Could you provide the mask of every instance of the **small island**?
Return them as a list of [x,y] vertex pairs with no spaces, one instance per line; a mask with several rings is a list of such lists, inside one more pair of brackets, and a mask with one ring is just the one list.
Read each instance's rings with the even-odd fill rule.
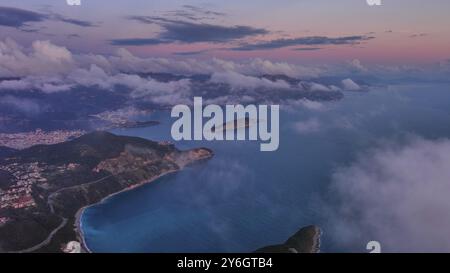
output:
[[212,132],[218,132],[230,130],[236,130],[244,128],[248,128],[252,125],[257,123],[257,121],[249,118],[250,117],[246,117],[242,119],[236,119],[233,121],[226,122],[216,128],[214,125],[211,129]]

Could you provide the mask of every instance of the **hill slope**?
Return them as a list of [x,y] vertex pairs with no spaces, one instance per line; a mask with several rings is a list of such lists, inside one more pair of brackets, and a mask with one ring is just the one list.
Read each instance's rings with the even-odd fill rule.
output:
[[98,202],[107,196],[152,180],[167,173],[180,170],[187,165],[210,158],[213,154],[209,149],[202,148],[185,151],[180,151],[173,145],[162,144],[136,137],[120,136],[105,132],[94,132],[71,141],[52,145],[40,145],[12,153],[0,163],[1,175],[10,179],[0,191],[2,201],[0,211],[0,238],[0,251],[41,251],[56,252],[61,250],[62,244],[79,239],[74,231],[75,215],[81,208]]

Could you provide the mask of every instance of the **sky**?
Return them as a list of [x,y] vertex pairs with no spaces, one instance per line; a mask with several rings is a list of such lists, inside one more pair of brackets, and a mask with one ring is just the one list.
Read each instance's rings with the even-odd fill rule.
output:
[[[81,6],[68,6],[65,0],[0,0],[0,105],[31,116],[51,109],[51,96],[60,98],[57,92],[109,90],[103,98],[106,102],[110,95],[127,95],[126,105],[159,105],[190,104],[195,95],[208,96],[204,104],[279,103],[278,98],[283,97],[291,109],[304,107],[314,111],[324,111],[324,103],[297,98],[302,91],[315,95],[335,97],[336,91],[368,91],[371,87],[400,82],[408,88],[420,81],[450,83],[450,0],[382,0],[382,6],[369,6],[365,0],[238,0],[211,1],[201,0],[81,0]],[[415,249],[429,242],[438,242],[433,249],[450,249],[449,245],[440,239],[448,235],[450,203],[448,198],[449,186],[450,141],[432,142],[420,139],[393,153],[380,148],[347,168],[337,171],[333,178],[339,197],[370,215],[389,212],[388,216],[399,218],[398,222],[371,221],[364,216],[353,224],[366,230],[381,238],[390,238],[393,246],[403,246]],[[211,77],[203,82],[185,78],[166,81],[145,74],[156,72],[189,75],[207,74]],[[319,131],[323,125],[316,119],[297,122],[293,128],[301,134]],[[335,226],[342,234],[342,222],[354,216],[355,212],[337,208]],[[425,241],[418,239],[431,220],[441,221],[441,225]],[[282,75],[299,79],[299,83],[291,84],[283,79],[271,80],[261,75]],[[94,108],[82,101],[74,103],[74,107]],[[425,212],[422,218],[413,213],[421,208]],[[432,165],[416,158],[430,158]],[[383,197],[386,187],[393,193]],[[352,236],[355,229],[345,226]],[[428,184],[432,180],[437,181],[433,187]],[[386,183],[385,187],[379,187],[380,182]],[[404,189],[409,187],[410,191],[404,194]]]
[[261,57],[272,60],[296,63],[333,63],[357,59],[365,63],[386,64],[430,64],[450,59],[450,0],[384,0],[381,6],[369,6],[365,0],[244,0],[213,1],[137,0],[118,1],[82,0],[81,6],[68,6],[65,0],[38,0],[8,1],[0,0],[0,39],[12,38],[21,44],[30,44],[36,40],[47,40],[55,44],[66,47],[73,52],[86,53],[109,54],[121,46],[140,57],[162,57],[206,59],[215,58],[239,60]]

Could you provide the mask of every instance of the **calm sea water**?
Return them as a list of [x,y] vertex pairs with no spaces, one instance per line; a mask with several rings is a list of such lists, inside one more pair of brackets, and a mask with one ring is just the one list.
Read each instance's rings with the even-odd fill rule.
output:
[[[376,88],[367,93],[348,92],[342,101],[323,103],[321,109],[315,110],[302,106],[290,107],[280,114],[280,149],[275,152],[259,152],[259,142],[208,142],[196,141],[175,143],[182,149],[202,146],[214,149],[215,157],[206,163],[164,177],[154,182],[115,196],[86,210],[82,218],[84,231],[89,248],[95,252],[249,252],[263,246],[282,242],[304,225],[317,224],[323,228],[322,251],[365,251],[366,240],[345,249],[334,241],[326,215],[322,206],[333,206],[333,198],[329,191],[331,175],[335,169],[352,163],[357,155],[374,146],[381,140],[401,139],[412,134],[432,139],[450,136],[450,85],[429,84],[417,86],[396,86]],[[170,128],[173,121],[167,112],[159,112],[146,118],[161,120],[161,125],[147,128],[114,130],[116,134],[137,136],[155,140],[171,140]],[[306,121],[316,124],[307,130],[297,131],[294,123]]]

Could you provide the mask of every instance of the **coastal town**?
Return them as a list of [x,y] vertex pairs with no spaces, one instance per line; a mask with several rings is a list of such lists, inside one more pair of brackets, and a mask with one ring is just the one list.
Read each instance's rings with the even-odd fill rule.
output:
[[55,144],[67,141],[81,136],[87,132],[80,130],[67,130],[45,131],[38,129],[37,130],[29,132],[7,134],[5,133],[0,133],[0,146],[3,146],[19,150],[27,148],[33,146],[42,144],[47,145]]
[[[37,162],[23,164],[13,163],[12,164],[0,165],[0,177],[2,180],[0,184],[0,226],[11,220],[2,213],[7,209],[25,209],[35,207],[36,203],[32,195],[32,186],[38,183],[44,186],[48,179],[42,176],[48,168],[47,165]],[[36,145],[47,145],[60,143],[82,136],[86,132],[81,130],[67,130],[45,131],[38,129],[34,131],[10,134],[0,133],[0,146],[21,150]],[[59,166],[53,171],[61,172],[76,168],[76,164],[71,164]]]
[[38,184],[42,187],[46,187],[47,179],[44,177],[46,172],[58,173],[62,173],[68,170],[75,170],[79,164],[72,163],[59,166],[49,166],[45,164],[36,162],[21,164],[15,163],[4,165],[0,165],[0,172],[10,175],[7,187],[0,188],[0,225],[5,224],[9,219],[2,214],[2,211],[9,208],[16,209],[25,209],[36,206],[36,203],[32,195],[32,189],[33,185]]
[[0,189],[0,209],[4,209],[10,207],[16,209],[35,206],[35,202],[31,194],[32,192],[32,185],[39,182],[47,182],[46,178],[42,177],[43,168],[36,162],[32,163],[26,164],[19,164],[15,163],[8,165],[0,165],[0,170],[8,173],[12,176],[10,180],[10,185],[6,190]]
[[0,189],[0,225],[7,223],[9,218],[3,215],[2,211],[8,208],[19,209],[32,207],[36,205],[35,201],[32,196],[32,185],[41,182],[47,182],[46,178],[41,176],[43,169],[37,162],[27,164],[19,164],[15,163],[8,165],[0,165],[0,170],[10,175],[9,187],[5,189]]
[[[83,236],[79,227],[80,216],[84,207],[100,202],[107,197],[152,181],[165,174],[180,170],[185,166],[211,158],[214,152],[204,147],[180,152],[171,142],[155,142],[134,137],[115,135],[108,132],[96,131],[84,135],[76,141],[69,141],[62,145],[43,145],[36,149],[32,148],[13,153],[0,160],[0,235],[2,251],[23,251],[36,250],[71,253],[79,252],[82,247],[78,240]],[[77,229],[72,228],[72,223],[76,225]]]

